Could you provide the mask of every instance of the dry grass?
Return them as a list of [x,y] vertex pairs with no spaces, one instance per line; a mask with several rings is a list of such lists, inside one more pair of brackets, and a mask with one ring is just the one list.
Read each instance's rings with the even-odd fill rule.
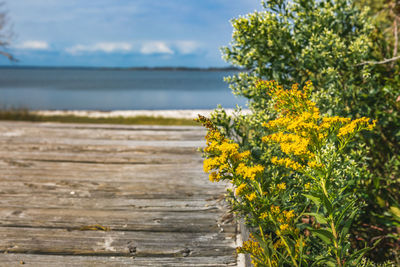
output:
[[121,117],[95,118],[82,116],[64,115],[47,116],[39,115],[29,112],[29,110],[0,110],[0,120],[25,121],[48,122],[76,123],[92,123],[115,124],[138,125],[177,125],[194,126],[198,126],[199,124],[191,119],[166,118],[162,117],[143,116],[127,117]]

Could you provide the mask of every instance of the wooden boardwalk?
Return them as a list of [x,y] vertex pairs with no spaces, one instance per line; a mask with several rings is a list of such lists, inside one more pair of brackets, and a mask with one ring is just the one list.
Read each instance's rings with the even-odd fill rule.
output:
[[222,200],[225,189],[223,184],[211,184],[202,170],[202,158],[196,148],[204,145],[204,130],[198,127],[131,126],[17,122],[0,122],[0,266],[237,266],[237,260],[234,253],[237,235],[237,227]]

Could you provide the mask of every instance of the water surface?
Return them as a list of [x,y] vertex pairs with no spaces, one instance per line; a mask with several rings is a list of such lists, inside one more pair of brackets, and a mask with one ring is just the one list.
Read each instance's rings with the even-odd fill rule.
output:
[[177,109],[213,109],[219,104],[226,108],[233,108],[238,104],[245,107],[245,100],[235,97],[222,78],[231,75],[235,72],[221,71],[166,70],[121,70],[99,69],[21,68],[0,68],[0,108],[52,109],[99,110]]

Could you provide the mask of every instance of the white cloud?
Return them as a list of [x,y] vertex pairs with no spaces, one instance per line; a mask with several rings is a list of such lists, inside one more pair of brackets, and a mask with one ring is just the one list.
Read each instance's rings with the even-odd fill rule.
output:
[[176,46],[179,52],[183,54],[191,54],[200,48],[200,44],[194,41],[177,41],[176,44]]
[[147,42],[143,44],[140,50],[141,53],[144,54],[172,54],[175,52],[164,42],[156,41],[154,42]]
[[22,43],[18,44],[15,46],[17,49],[34,50],[45,50],[49,49],[49,45],[47,42],[43,41],[34,40],[30,40]]
[[125,42],[99,42],[101,43],[96,43],[92,45],[83,45],[79,44],[68,48],[66,50],[68,53],[75,54],[82,52],[103,52],[107,53],[118,52],[127,52],[132,50],[133,46],[132,44]]

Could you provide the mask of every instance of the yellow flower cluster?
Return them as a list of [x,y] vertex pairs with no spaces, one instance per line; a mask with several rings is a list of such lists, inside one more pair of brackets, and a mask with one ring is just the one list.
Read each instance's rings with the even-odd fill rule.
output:
[[271,205],[270,209],[273,214],[279,214],[280,213],[280,209],[279,206],[277,206]]
[[203,168],[204,172],[208,173],[209,172],[214,169],[218,168],[221,164],[222,165],[220,160],[218,159],[220,158],[208,158],[204,160],[203,164]]
[[292,154],[298,156],[312,157],[314,155],[308,150],[308,146],[310,142],[310,138],[305,138],[295,134],[287,134],[280,132],[279,133],[275,133],[268,136],[263,137],[263,142],[269,141],[273,141],[280,144],[281,150],[286,154],[290,155]]
[[277,157],[273,157],[271,160],[272,163],[276,165],[285,166],[283,167],[289,168],[295,170],[299,170],[304,168],[304,166],[303,166],[297,162],[294,161],[289,158],[285,158],[279,159]]
[[268,218],[268,214],[269,213],[265,212],[263,213],[258,217],[263,220],[264,219]]
[[306,183],[304,186],[305,190],[309,190],[311,188],[311,184],[310,183]]
[[285,223],[286,224],[282,224],[280,225],[280,229],[283,233],[284,232],[289,229],[289,225]]
[[[282,211],[281,213],[279,206],[277,206],[271,205],[270,210],[272,216],[275,217],[278,222],[283,223],[290,223],[291,221],[295,216],[294,212],[293,210],[287,211]],[[264,219],[268,218],[268,212],[263,212],[259,217],[260,219]]]
[[260,88],[267,90],[268,94],[275,100],[275,108],[279,113],[291,115],[291,114],[305,111],[304,108],[304,103],[308,104],[305,106],[314,106],[316,105],[309,100],[313,86],[309,80],[303,88],[303,91],[299,90],[298,84],[294,84],[290,90],[286,90],[280,85],[276,81],[272,80],[273,81],[261,81],[256,85]]
[[249,201],[253,201],[256,197],[256,193],[254,192],[249,195],[246,195],[246,197]]
[[215,172],[211,172],[209,175],[209,180],[212,182],[216,182],[220,181],[221,177],[219,173]]
[[[263,141],[267,142],[271,141],[279,144],[282,152],[289,156],[290,158],[279,159],[275,157],[271,160],[273,164],[280,165],[295,170],[301,170],[305,167],[301,164],[307,164],[311,169],[322,168],[324,165],[315,161],[315,153],[320,145],[326,143],[329,135],[333,133],[340,138],[344,138],[349,135],[363,130],[370,130],[375,127],[376,121],[370,123],[370,119],[363,117],[359,119],[353,120],[336,116],[332,117],[321,117],[319,111],[315,103],[310,100],[312,88],[312,83],[308,81],[301,91],[296,83],[291,89],[285,90],[276,81],[263,81],[258,84],[267,89],[274,102],[274,107],[278,114],[278,118],[262,124],[263,126],[276,131],[276,133],[263,137]],[[296,161],[291,158],[295,157]]]
[[[275,221],[279,223],[279,231],[276,233],[279,235],[287,233],[294,230],[294,227],[292,226],[293,222],[293,219],[295,216],[294,210],[286,211],[285,210],[281,212],[279,206],[277,206],[271,205],[270,209],[271,213],[271,215]],[[269,215],[265,212],[261,214],[259,218],[261,219],[269,217],[267,216]]]
[[324,167],[324,164],[319,163],[315,161],[310,161],[307,163],[308,167],[310,167],[312,169],[318,169]]
[[349,123],[352,120],[349,118],[345,118],[337,116],[332,116],[334,117],[326,117],[322,118],[322,122],[320,124],[320,129],[329,129],[333,126],[337,125],[341,125]]
[[363,117],[355,120],[354,120],[340,128],[338,133],[337,136],[340,137],[356,132],[366,129],[367,130],[372,130],[376,125],[376,120],[373,120],[371,124],[369,121],[371,120],[369,118]]
[[287,220],[292,220],[290,219],[294,218],[295,214],[294,216],[294,211],[292,210],[288,211],[283,211],[283,215],[285,216]]
[[277,185],[278,190],[285,190],[286,188],[286,183],[281,183]]
[[273,246],[275,250],[281,247],[284,247],[285,246],[283,242],[282,243],[281,239],[278,239],[274,244]]
[[[210,181],[215,182],[221,180],[224,175],[232,172],[232,168],[240,162],[249,157],[251,152],[245,151],[241,153],[238,151],[239,145],[226,138],[216,129],[212,128],[208,132],[206,136],[207,146],[203,151],[209,154],[208,158],[205,159],[203,163],[203,168],[204,172],[209,173],[209,177]],[[258,173],[260,168],[256,166],[255,170],[249,167],[245,171],[242,167],[242,171],[244,170],[246,175],[251,179]]]
[[237,196],[238,196],[242,194],[243,194],[243,193],[246,189],[247,184],[246,186],[246,184],[241,184],[236,188],[235,193]]
[[236,174],[239,175],[243,176],[244,179],[247,179],[254,180],[258,174],[260,174],[264,171],[264,167],[260,165],[256,165],[251,167],[248,166],[243,163],[240,163],[236,169]]
[[250,236],[249,240],[243,242],[243,243],[242,247],[239,247],[236,249],[237,253],[245,253],[243,254],[249,253],[251,256],[253,265],[255,267],[259,266],[258,261],[263,258],[264,253],[264,249],[260,246],[259,242],[256,242],[254,237],[251,233]]

